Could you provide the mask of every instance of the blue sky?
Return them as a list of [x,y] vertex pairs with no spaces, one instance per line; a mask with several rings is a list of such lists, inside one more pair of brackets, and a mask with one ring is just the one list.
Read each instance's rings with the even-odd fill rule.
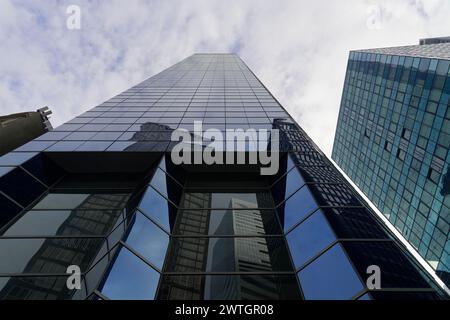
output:
[[[195,1],[162,1],[118,0],[64,1],[0,0],[0,115],[35,109],[47,105],[53,110],[52,124],[58,125],[95,106],[195,52],[237,52],[291,114],[328,155],[331,151],[345,72],[348,51],[354,49],[416,44],[421,37],[449,35],[450,25],[450,0],[408,0],[282,1],[244,1]],[[69,30],[66,26],[68,5],[78,5],[81,9],[81,30]]]

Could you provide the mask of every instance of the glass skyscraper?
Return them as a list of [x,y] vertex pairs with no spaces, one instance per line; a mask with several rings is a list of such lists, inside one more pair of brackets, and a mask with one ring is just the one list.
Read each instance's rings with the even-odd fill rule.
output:
[[447,38],[439,39],[421,40],[422,45],[354,51],[350,53],[332,157],[345,172],[433,268],[446,284],[450,285],[450,238],[449,234],[450,214],[450,112],[449,104],[450,94],[450,45]]
[[[222,299],[441,299],[447,296],[383,225],[336,169],[236,54],[196,54],[133,87],[52,131],[0,158],[0,299],[158,299],[199,300]],[[170,151],[179,143],[170,139],[174,129],[183,128],[194,134],[194,120],[203,121],[203,129],[277,129],[280,137],[279,154],[273,144],[255,144],[255,135],[231,143],[240,145],[232,155],[248,158],[257,150],[267,150],[279,156],[279,169],[276,175],[261,175],[259,164],[174,164]],[[381,290],[367,289],[368,268],[375,265],[381,269]],[[79,266],[81,273],[81,289],[68,289],[68,266]]]

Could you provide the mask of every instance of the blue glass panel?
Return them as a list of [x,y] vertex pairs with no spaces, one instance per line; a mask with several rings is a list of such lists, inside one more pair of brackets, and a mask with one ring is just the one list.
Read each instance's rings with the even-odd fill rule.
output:
[[153,300],[157,289],[160,274],[146,264],[140,259],[133,254],[126,248],[122,248],[113,264],[111,269],[101,290],[102,293],[111,299],[122,300]]
[[137,213],[134,218],[132,224],[130,231],[125,242],[128,244],[154,265],[160,269],[162,269],[169,241],[168,235],[140,213]]
[[37,155],[37,153],[19,152],[11,152],[1,157],[0,158],[0,166],[18,166],[22,164],[33,157]]
[[299,172],[295,167],[286,176],[282,178],[272,187],[274,192],[280,196],[274,196],[276,204],[281,202],[286,199],[296,191],[302,186],[304,185],[304,181]]
[[322,212],[320,210],[311,216],[286,236],[296,269],[300,267],[309,260],[317,255],[320,251],[324,249],[336,239],[335,236]]
[[283,204],[278,207],[277,209],[280,221],[285,231],[289,230],[289,229],[316,209],[319,207],[310,192],[307,186],[305,186],[296,193]]
[[347,257],[339,244],[336,244],[310,265],[298,273],[299,280],[306,300],[347,300],[351,298],[364,288]]
[[169,223],[169,204],[167,200],[158,193],[151,187],[148,187],[138,207],[145,213],[153,219],[164,228],[167,230],[170,230]]
[[165,196],[168,197],[167,188],[167,179],[169,179],[166,175],[162,170],[158,168],[153,176],[150,184],[156,189],[160,192]]

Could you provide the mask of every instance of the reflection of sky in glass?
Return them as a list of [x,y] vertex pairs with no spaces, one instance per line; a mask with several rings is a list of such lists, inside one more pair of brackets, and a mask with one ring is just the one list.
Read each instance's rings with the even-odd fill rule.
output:
[[333,233],[321,211],[318,211],[287,235],[287,239],[293,260],[296,268],[300,267],[310,259],[317,255],[320,251],[327,247],[331,242],[335,240],[335,237]]
[[167,200],[155,191],[152,187],[148,187],[148,188],[143,197],[139,206],[143,211],[157,222],[168,231],[170,229],[169,224],[169,219],[168,204]]
[[160,169],[158,168],[155,173],[151,181],[151,185],[160,192],[167,197],[168,196],[167,191],[167,185],[166,176],[164,172]]
[[282,221],[284,220],[284,230],[286,231],[302,219],[309,213],[318,207],[316,203],[307,186],[305,186],[291,197],[286,203],[278,208],[279,213],[282,218],[284,214],[284,219],[280,219]]
[[303,270],[299,272],[298,276],[306,299],[315,300],[325,299],[330,300],[346,300],[350,299],[362,289],[364,289],[358,277],[355,273],[352,266],[348,260],[340,245],[338,243]]
[[122,300],[152,300],[154,299],[159,279],[159,273],[146,264],[128,250],[124,248],[122,248],[113,266],[101,291],[104,294],[111,299]]
[[141,214],[137,213],[126,241],[129,245],[147,259],[153,264],[160,269],[162,269],[169,241],[168,236],[148,219]]

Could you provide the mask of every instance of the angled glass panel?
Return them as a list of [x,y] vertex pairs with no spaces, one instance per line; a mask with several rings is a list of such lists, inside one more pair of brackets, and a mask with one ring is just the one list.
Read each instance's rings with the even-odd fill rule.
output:
[[430,288],[429,284],[407,258],[404,252],[393,242],[372,242],[367,241],[363,242],[344,242],[343,246],[354,264],[358,272],[363,276],[367,276],[367,266],[374,265],[379,266],[382,274],[382,288]]
[[169,242],[169,236],[142,214],[137,212],[130,225],[130,230],[125,241],[126,243],[154,265],[161,270],[163,266],[164,260]]
[[272,187],[272,191],[274,195],[275,204],[279,204],[290,196],[301,187],[305,184],[304,180],[297,169],[293,168],[287,175],[283,177]]
[[336,244],[311,264],[297,274],[306,300],[349,300],[364,288],[347,257],[340,245]]
[[42,194],[48,189],[43,185],[23,170],[17,167],[16,169],[8,173],[0,178],[0,190],[23,206],[25,207],[29,205],[34,201]]
[[148,216],[158,223],[162,227],[166,230],[170,230],[170,218],[169,216],[173,206],[169,203],[167,199],[162,196],[151,187],[148,187],[138,207]]
[[286,237],[295,267],[298,268],[317,255],[321,251],[331,244],[336,238],[333,232],[329,226],[322,212],[319,210],[303,222],[288,234]]
[[109,298],[115,300],[154,300],[160,276],[158,272],[145,263],[126,248],[121,248],[112,266],[100,291]]
[[0,193],[0,206],[1,210],[0,219],[0,229],[4,226],[10,221],[17,215],[21,212],[22,208],[20,207],[12,201]]
[[304,186],[303,188],[298,191],[290,198],[284,203],[277,207],[278,215],[282,226],[284,231],[287,231],[303,219],[310,213],[317,209],[318,205],[312,195],[308,187]]

